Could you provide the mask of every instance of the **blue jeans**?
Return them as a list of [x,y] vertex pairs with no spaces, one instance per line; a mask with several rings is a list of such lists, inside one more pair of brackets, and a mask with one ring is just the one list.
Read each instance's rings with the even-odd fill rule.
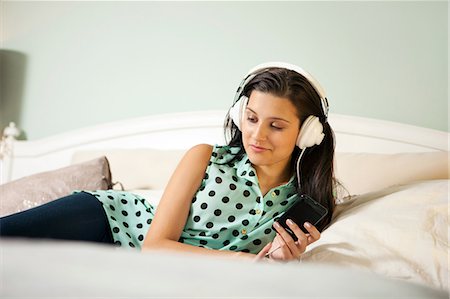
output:
[[14,237],[67,240],[85,241],[92,242],[109,243],[113,244],[113,240],[111,231],[107,217],[103,209],[102,204],[95,196],[84,192],[74,194],[64,197],[34,208],[0,218],[0,237]]

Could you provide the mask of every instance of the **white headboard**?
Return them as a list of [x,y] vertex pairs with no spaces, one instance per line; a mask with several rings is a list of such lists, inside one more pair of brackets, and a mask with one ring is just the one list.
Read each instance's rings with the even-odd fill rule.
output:
[[[166,114],[130,119],[93,126],[33,141],[19,141],[9,138],[9,154],[5,155],[2,165],[3,182],[22,177],[30,174],[53,169],[69,165],[74,152],[82,150],[103,149],[122,149],[143,148],[166,149],[186,149],[198,143],[220,144],[224,142],[223,125],[226,111],[200,111],[194,112]],[[390,153],[413,152],[448,151],[449,133],[408,125],[392,122],[344,115],[330,114],[329,121],[336,134],[336,152]]]

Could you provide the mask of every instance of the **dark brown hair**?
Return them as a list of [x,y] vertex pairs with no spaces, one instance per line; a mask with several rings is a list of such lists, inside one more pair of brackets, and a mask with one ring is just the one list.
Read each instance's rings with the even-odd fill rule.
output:
[[[329,211],[325,219],[316,226],[321,231],[330,223],[335,206],[335,199],[333,194],[334,182],[334,174],[333,165],[335,146],[335,140],[333,131],[328,122],[324,113],[319,95],[309,81],[302,75],[294,71],[283,68],[268,68],[258,74],[245,85],[242,95],[249,97],[253,90],[271,94],[275,96],[289,99],[297,109],[296,112],[300,120],[301,125],[309,115],[314,115],[320,118],[325,136],[321,144],[306,148],[300,163],[300,173],[301,187],[297,185],[297,191],[299,194],[307,194],[326,207]],[[237,146],[241,148],[240,154],[244,155],[244,149],[242,141],[242,134],[232,121],[228,114],[225,121],[225,135],[230,137],[229,146]],[[301,151],[297,146],[292,154],[292,168],[296,170],[297,161],[300,155]]]

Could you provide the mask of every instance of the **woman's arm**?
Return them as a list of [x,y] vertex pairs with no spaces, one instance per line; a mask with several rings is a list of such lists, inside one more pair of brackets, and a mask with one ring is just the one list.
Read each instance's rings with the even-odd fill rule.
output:
[[160,250],[172,250],[212,255],[231,256],[244,256],[254,258],[255,255],[246,253],[227,251],[212,250],[185,244],[178,242],[184,227],[186,223],[192,200],[200,185],[205,173],[212,151],[212,145],[200,144],[190,149],[184,156],[178,165],[167,185],[156,211],[155,215],[143,244],[143,249]]

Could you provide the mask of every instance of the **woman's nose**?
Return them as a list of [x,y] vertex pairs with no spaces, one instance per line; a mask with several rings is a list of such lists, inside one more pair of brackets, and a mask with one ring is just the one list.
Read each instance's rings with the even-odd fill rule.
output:
[[267,136],[267,134],[266,130],[262,124],[258,124],[255,128],[253,136],[255,140],[265,140]]

